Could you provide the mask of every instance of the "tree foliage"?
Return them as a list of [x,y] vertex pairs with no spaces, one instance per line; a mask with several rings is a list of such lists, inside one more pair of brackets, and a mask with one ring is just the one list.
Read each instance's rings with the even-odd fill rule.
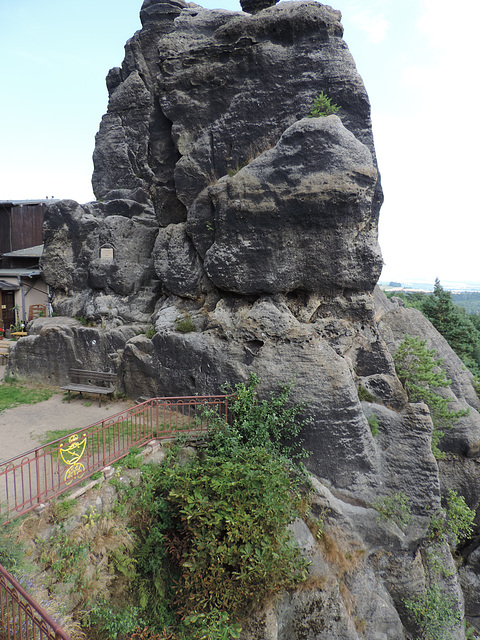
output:
[[429,408],[434,428],[432,436],[432,451],[437,459],[441,459],[446,455],[439,449],[438,444],[445,434],[445,428],[451,428],[459,418],[468,414],[468,410],[462,410],[455,412],[449,410],[450,399],[444,397],[438,393],[439,389],[448,387],[451,383],[447,378],[445,372],[441,366],[443,362],[435,357],[435,350],[426,348],[426,340],[407,335],[397,350],[394,357],[396,372],[406,391],[411,402],[424,402]]
[[308,117],[325,117],[334,114],[338,112],[340,108],[338,105],[332,103],[330,97],[322,91],[319,95],[314,98],[314,102],[311,110]]
[[405,605],[412,615],[421,630],[421,640],[451,640],[452,636],[452,628],[461,621],[460,613],[452,597],[447,595],[442,592],[439,586],[433,585],[427,589],[425,594],[405,601]]
[[[285,455],[290,450],[286,442],[296,437],[305,421],[298,418],[305,408],[288,401],[292,385],[286,385],[262,401],[257,394],[258,379],[253,374],[248,383],[236,385],[231,401],[232,421],[228,425],[213,411],[206,410],[202,418],[210,419],[209,437],[200,456],[181,462],[174,449],[162,466],[148,465],[143,471],[141,489],[135,500],[138,511],[135,587],[139,604],[150,633],[163,633],[165,637],[180,640],[207,638],[211,640],[227,640],[238,637],[238,620],[278,591],[288,589],[306,576],[306,564],[287,525],[300,515],[300,484],[305,478]],[[165,629],[172,629],[173,633],[167,636]]]
[[443,289],[437,277],[433,293],[422,298],[420,309],[447,341],[452,348],[474,374],[480,375],[480,333],[473,322],[467,315],[464,310],[455,305],[452,299],[452,293]]
[[258,394],[259,378],[251,372],[248,383],[240,383],[235,386],[229,405],[231,420],[229,424],[219,419],[214,411],[207,414],[211,427],[209,434],[209,452],[233,457],[240,451],[246,448],[267,447],[270,453],[276,456],[285,456],[292,460],[304,458],[309,454],[302,447],[301,431],[311,422],[311,418],[302,417],[307,407],[305,403],[293,403],[290,399],[293,383],[286,384],[271,392],[267,398],[261,399]]

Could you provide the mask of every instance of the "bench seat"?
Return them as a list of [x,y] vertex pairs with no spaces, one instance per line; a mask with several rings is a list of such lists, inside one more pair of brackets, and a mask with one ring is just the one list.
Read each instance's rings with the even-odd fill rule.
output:
[[[61,389],[68,391],[68,402],[70,402],[70,394],[72,391],[81,393],[99,394],[99,406],[101,406],[101,396],[106,395],[113,394],[115,389],[111,384],[116,380],[117,376],[113,373],[76,369],[70,369],[70,378],[73,380],[67,385],[62,386]],[[93,383],[100,383],[102,382],[108,384],[108,386],[102,386]]]
[[9,351],[9,343],[2,340],[1,342],[0,340],[0,362],[5,365],[8,361]]

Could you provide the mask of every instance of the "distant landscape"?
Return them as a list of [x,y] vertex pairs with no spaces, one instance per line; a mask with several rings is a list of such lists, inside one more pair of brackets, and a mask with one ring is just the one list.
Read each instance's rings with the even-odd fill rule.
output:
[[[420,280],[412,280],[396,281],[380,280],[378,284],[383,290],[400,289],[407,291],[418,291],[433,292],[435,283],[433,281],[428,282]],[[480,292],[480,281],[449,281],[441,280],[442,287],[446,290],[451,291],[452,293],[475,292]]]
[[[444,290],[451,292],[452,296],[452,302],[457,306],[464,308],[468,314],[480,315],[480,282],[476,281],[467,281],[463,282],[453,281],[442,281],[441,284]],[[406,295],[420,293],[430,293],[434,291],[434,283],[419,281],[379,281],[379,285],[387,294],[396,291],[402,292]]]
[[[441,281],[442,289],[451,293],[451,299],[455,306],[461,307],[465,310],[467,314],[480,315],[480,282],[472,281],[459,282],[449,281]],[[379,286],[389,295],[397,291],[404,296],[410,297],[411,301],[415,299],[419,299],[419,294],[426,293],[431,293],[434,291],[435,283],[419,281],[379,281]]]

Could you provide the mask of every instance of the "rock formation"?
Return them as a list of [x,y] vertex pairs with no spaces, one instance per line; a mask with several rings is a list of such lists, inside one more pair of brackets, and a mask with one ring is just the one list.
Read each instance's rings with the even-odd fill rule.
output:
[[[253,14],[208,9],[179,0],[145,0],[141,10],[142,29],[126,44],[124,65],[108,72],[109,106],[95,141],[93,187],[98,201],[82,205],[69,200],[51,204],[46,213],[43,273],[52,290],[56,318],[36,319],[11,354],[10,371],[64,383],[70,366],[118,371],[118,387],[132,398],[219,393],[224,383],[244,382],[252,371],[258,374],[264,393],[295,378],[294,400],[307,402],[313,422],[304,435],[306,448],[313,451],[306,465],[318,480],[317,508],[327,507],[340,557],[352,559],[345,567],[317,549],[313,539],[297,531],[312,559],[311,588],[284,596],[251,622],[244,638],[404,640],[417,630],[403,603],[436,582],[462,611],[462,596],[456,576],[434,576],[423,547],[431,509],[440,506],[442,492],[454,487],[476,509],[480,477],[475,463],[480,445],[480,402],[472,386],[472,378],[441,337],[421,315],[388,301],[375,287],[383,264],[376,236],[382,194],[375,154],[367,93],[343,38],[340,12],[313,1],[283,2]],[[448,390],[454,407],[471,409],[441,443],[448,455],[439,467],[430,450],[432,424],[426,405],[410,405],[395,372],[392,356],[406,332],[426,338],[444,360],[453,386]],[[416,518],[406,534],[393,524],[379,525],[372,501],[402,491],[410,500]],[[308,118],[314,98],[323,90],[340,108],[337,116]],[[478,560],[472,547],[472,561],[461,574],[468,593],[474,593]],[[480,619],[479,604],[472,594],[466,609],[472,621]],[[438,555],[449,568],[453,563],[447,546],[438,545]],[[379,437],[373,437],[367,420],[374,412],[379,422]],[[188,318],[197,330],[179,332],[178,318]],[[359,401],[360,386],[373,395],[374,403]],[[463,638],[464,631],[457,626],[451,637]],[[145,333],[154,325],[153,339]]]

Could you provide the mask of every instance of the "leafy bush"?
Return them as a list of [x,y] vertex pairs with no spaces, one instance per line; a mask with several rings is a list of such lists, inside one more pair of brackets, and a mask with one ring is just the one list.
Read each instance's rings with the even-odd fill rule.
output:
[[446,378],[445,372],[441,367],[442,361],[435,358],[435,351],[426,348],[426,340],[416,337],[412,337],[407,334],[395,353],[394,360],[397,374],[405,389],[411,402],[424,402],[429,408],[434,428],[432,436],[432,452],[437,459],[442,459],[446,456],[438,447],[440,441],[445,434],[444,429],[451,428],[459,418],[468,414],[468,410],[462,410],[455,412],[449,410],[448,406],[450,402],[450,398],[444,398],[435,391],[435,389],[448,387],[452,382]]
[[339,111],[340,107],[335,104],[332,104],[331,99],[322,91],[319,95],[314,98],[313,105],[308,117],[325,117],[336,113]]
[[267,399],[260,400],[257,389],[259,380],[255,373],[251,373],[247,384],[243,383],[236,384],[229,406],[232,422],[229,426],[212,411],[209,416],[212,425],[209,432],[210,441],[209,448],[210,453],[231,456],[244,448],[267,447],[272,454],[286,456],[292,459],[301,459],[310,454],[301,447],[300,432],[311,422],[311,418],[300,418],[301,414],[305,411],[307,405],[303,403],[291,403],[290,397],[294,382],[282,386]]
[[470,536],[474,527],[475,511],[469,508],[465,502],[463,496],[457,494],[454,490],[450,489],[447,496],[447,531],[450,536],[451,542],[455,547],[458,543]]
[[411,612],[416,623],[420,626],[422,635],[422,640],[451,640],[451,627],[462,620],[454,601],[443,593],[437,585],[430,586],[424,595],[411,599],[405,601],[405,607]]
[[107,637],[112,640],[116,640],[119,635],[124,635],[134,632],[137,627],[142,624],[139,608],[129,605],[114,607],[106,600],[100,600],[93,608],[90,613],[90,621],[97,626],[99,630],[105,632]]
[[[195,638],[193,621],[203,629],[201,637],[216,639],[237,638],[235,620],[279,590],[288,588],[305,575],[306,564],[291,539],[287,526],[299,513],[300,504],[299,483],[305,478],[292,468],[284,453],[291,448],[284,442],[299,432],[305,422],[296,420],[303,406],[288,404],[291,385],[285,386],[265,400],[259,400],[257,393],[258,379],[252,374],[248,384],[237,384],[231,402],[232,425],[226,425],[215,411],[206,409],[202,417],[210,421],[209,440],[203,455],[181,466],[176,459],[178,447],[171,449],[162,467],[148,465],[143,468],[142,485],[135,501],[138,544],[135,555],[137,574],[135,586],[141,610],[148,613],[148,633],[159,633],[167,627],[174,627],[172,638]],[[178,613],[191,621],[187,631],[178,620]]]
[[407,496],[401,492],[399,492],[392,495],[380,499],[372,504],[373,508],[378,511],[381,519],[390,520],[394,522],[403,530],[410,522],[412,520],[410,502]]
[[[234,458],[208,456],[205,460],[194,459],[190,464],[182,466],[175,464],[165,469],[161,475],[151,468],[152,477],[149,481],[151,495],[143,500],[150,508],[149,534],[139,554],[139,570],[146,570],[153,581],[160,571],[163,591],[171,589],[183,615],[206,613],[214,609],[228,612],[238,617],[280,589],[289,588],[304,576],[305,564],[286,527],[298,514],[299,496],[296,484],[282,460],[272,458],[263,448],[252,448]],[[167,572],[164,558],[152,558],[151,551],[163,535],[168,539],[169,568]]]

